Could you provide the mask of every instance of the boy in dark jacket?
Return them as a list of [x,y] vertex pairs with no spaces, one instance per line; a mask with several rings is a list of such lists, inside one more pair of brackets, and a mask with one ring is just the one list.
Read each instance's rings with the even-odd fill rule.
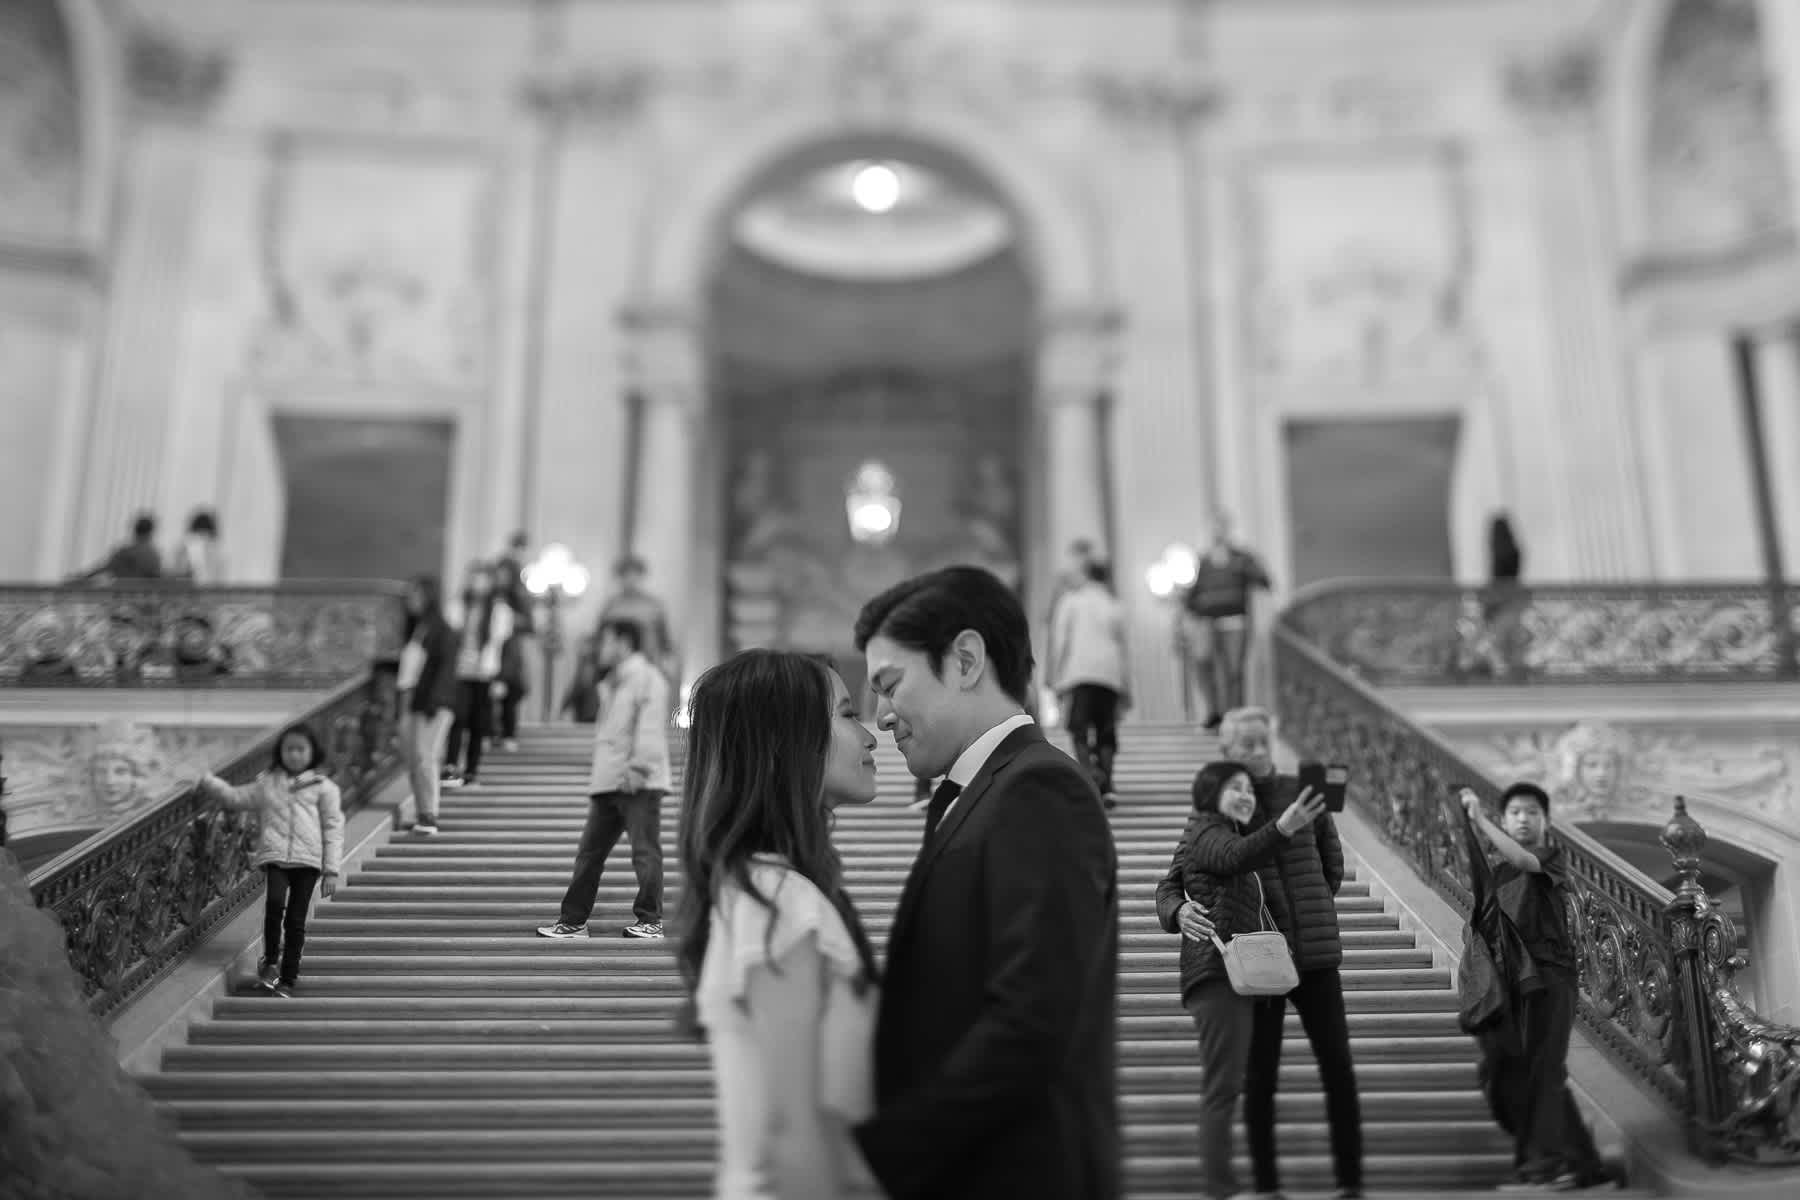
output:
[[1473,825],[1500,858],[1492,879],[1503,911],[1517,929],[1541,985],[1518,999],[1510,1024],[1514,1035],[1482,1034],[1481,1078],[1496,1120],[1515,1140],[1515,1176],[1510,1188],[1565,1190],[1609,1181],[1593,1141],[1566,1086],[1566,1061],[1578,994],[1578,963],[1566,916],[1570,883],[1564,851],[1548,841],[1550,800],[1544,790],[1530,783],[1516,783],[1501,795],[1503,829],[1488,819],[1475,792],[1464,788],[1460,799]]

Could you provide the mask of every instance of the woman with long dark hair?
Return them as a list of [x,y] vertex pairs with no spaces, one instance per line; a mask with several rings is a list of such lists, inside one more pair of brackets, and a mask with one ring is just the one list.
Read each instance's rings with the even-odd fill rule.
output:
[[401,654],[398,683],[402,712],[401,744],[415,799],[416,819],[411,832],[422,835],[436,834],[440,792],[439,770],[458,697],[456,673],[457,637],[443,613],[440,582],[436,576],[417,576],[407,587],[405,645]]
[[879,1195],[850,1136],[850,1127],[873,1111],[872,1057],[877,975],[871,946],[844,888],[841,861],[831,841],[832,810],[842,804],[866,804],[875,797],[874,737],[859,721],[846,686],[835,671],[815,659],[789,652],[751,649],[707,671],[693,687],[681,813],[680,851],[686,879],[680,909],[679,967],[692,999],[692,1017],[707,1033],[715,1075],[721,1133],[715,1195],[723,1200],[835,1200],[859,1194]]

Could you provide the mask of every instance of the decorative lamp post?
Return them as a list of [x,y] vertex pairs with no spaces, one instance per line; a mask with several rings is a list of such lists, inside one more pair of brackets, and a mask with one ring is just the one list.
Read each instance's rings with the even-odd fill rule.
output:
[[[1146,584],[1152,596],[1161,603],[1179,602],[1180,595],[1195,582],[1200,557],[1194,548],[1183,543],[1171,543],[1146,570]],[[1193,655],[1186,642],[1179,612],[1172,616],[1177,653],[1180,663],[1182,700],[1185,717],[1190,723],[1194,718],[1192,665]]]
[[545,620],[541,641],[544,665],[543,678],[542,719],[548,724],[555,712],[554,665],[564,645],[560,609],[563,597],[578,598],[585,593],[590,582],[590,571],[575,560],[570,550],[564,545],[553,543],[544,548],[536,560],[523,569],[522,578],[527,590],[545,603]]
[[846,491],[846,511],[852,537],[858,543],[877,546],[885,545],[897,534],[902,506],[895,493],[895,480],[893,475],[881,462],[870,460],[861,464]]

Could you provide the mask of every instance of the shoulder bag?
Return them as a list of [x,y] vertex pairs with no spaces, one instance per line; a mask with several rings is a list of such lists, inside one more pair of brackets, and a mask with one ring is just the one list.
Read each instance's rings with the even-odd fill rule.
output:
[[1257,931],[1238,934],[1228,942],[1222,941],[1215,932],[1212,938],[1225,966],[1229,982],[1237,994],[1247,996],[1285,995],[1298,985],[1298,974],[1285,936],[1279,931],[1267,906],[1259,872],[1252,870],[1259,894],[1260,923]]

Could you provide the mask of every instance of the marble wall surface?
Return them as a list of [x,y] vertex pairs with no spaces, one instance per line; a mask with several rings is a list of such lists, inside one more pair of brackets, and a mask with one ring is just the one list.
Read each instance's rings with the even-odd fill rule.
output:
[[[1,424],[0,499],[22,516],[0,533],[0,575],[52,575],[96,558],[138,506],[178,521],[194,504],[218,505],[237,574],[264,579],[278,568],[287,469],[268,431],[281,414],[444,420],[457,431],[444,538],[447,573],[523,526],[601,569],[628,545],[678,566],[661,583],[703,613],[717,609],[727,474],[705,407],[651,405],[658,461],[693,483],[692,517],[635,527],[632,395],[656,392],[667,329],[693,329],[682,388],[707,390],[704,302],[725,228],[746,195],[784,165],[877,146],[955,161],[1003,199],[1018,222],[1038,325],[1103,330],[1078,368],[1045,354],[1019,443],[1041,457],[1026,496],[1027,577],[1039,582],[1067,516],[1037,519],[1056,497],[1097,495],[1133,623],[1142,716],[1178,712],[1164,612],[1139,583],[1169,542],[1198,537],[1208,509],[1223,505],[1270,562],[1283,600],[1293,580],[1284,429],[1293,420],[1422,417],[1459,419],[1450,520],[1457,575],[1481,577],[1486,515],[1511,508],[1538,580],[1752,575],[1760,567],[1726,335],[1752,315],[1767,329],[1798,312],[1790,108],[1743,82],[1800,77],[1800,54],[1764,36],[1770,2],[1530,0],[1500,6],[1216,4],[1202,23],[1180,3],[742,3],[418,6],[305,0],[246,11],[232,0],[131,0],[118,22],[73,25],[66,59],[11,38],[32,67],[5,77],[34,96],[115,63],[106,123],[64,155],[84,190],[122,197],[115,237],[85,243],[106,264],[104,296],[89,307],[65,297],[61,343],[14,332],[46,269],[0,229],[0,403],[58,406]],[[1080,393],[1102,445],[1086,460],[1044,433],[1059,399]],[[14,167],[41,142],[10,126],[0,151]],[[1771,366],[1771,407],[1800,398],[1800,381]],[[1728,163],[1709,192],[1679,162]],[[79,269],[55,267],[58,295],[79,293]],[[1778,440],[1783,463],[1800,479],[1800,445]]]

